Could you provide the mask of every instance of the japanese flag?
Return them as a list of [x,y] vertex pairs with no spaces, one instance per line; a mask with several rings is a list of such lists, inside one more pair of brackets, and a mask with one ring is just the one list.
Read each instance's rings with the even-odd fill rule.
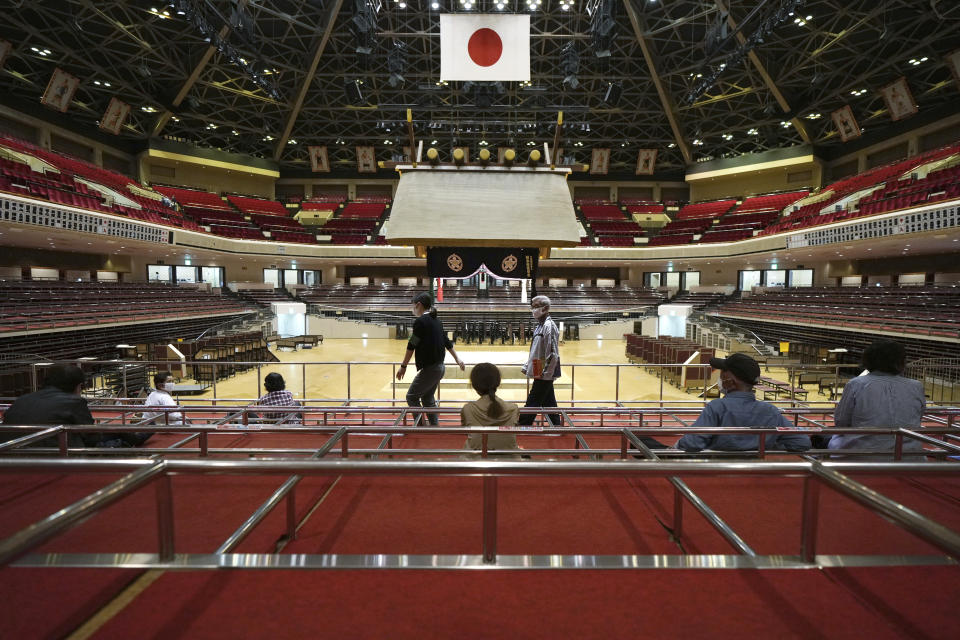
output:
[[441,81],[530,81],[530,14],[440,14],[441,53]]

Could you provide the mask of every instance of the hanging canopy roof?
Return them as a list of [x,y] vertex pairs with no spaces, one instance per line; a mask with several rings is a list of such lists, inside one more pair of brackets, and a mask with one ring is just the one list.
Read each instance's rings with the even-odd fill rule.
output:
[[580,234],[566,178],[567,170],[486,167],[399,167],[401,175],[385,234],[388,243],[396,245],[439,246],[536,247],[542,248],[575,246],[579,244]]

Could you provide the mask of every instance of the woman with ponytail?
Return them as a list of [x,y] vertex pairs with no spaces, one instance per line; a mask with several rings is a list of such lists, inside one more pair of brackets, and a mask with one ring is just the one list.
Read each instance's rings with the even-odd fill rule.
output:
[[[462,426],[517,426],[519,411],[517,404],[503,401],[495,395],[501,381],[501,375],[498,367],[490,363],[480,363],[473,367],[470,376],[471,385],[480,397],[477,401],[466,402],[461,411]],[[518,449],[516,436],[512,434],[488,434],[488,450]],[[482,436],[477,434],[468,436],[465,449],[482,450]]]

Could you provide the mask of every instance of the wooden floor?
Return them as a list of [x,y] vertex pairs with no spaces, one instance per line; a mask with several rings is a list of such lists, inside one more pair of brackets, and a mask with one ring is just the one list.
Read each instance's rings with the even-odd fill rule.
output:
[[[244,400],[258,397],[263,393],[262,380],[268,373],[277,372],[284,376],[287,387],[297,399],[307,398],[314,401],[351,399],[388,400],[395,398],[402,401],[406,392],[406,385],[416,373],[411,365],[403,382],[394,383],[395,363],[402,361],[406,343],[400,340],[386,339],[327,339],[322,345],[309,349],[273,351],[282,362],[267,365],[218,381],[215,388],[201,395],[180,397],[181,402],[206,401],[211,398]],[[699,401],[697,392],[685,392],[626,360],[624,340],[595,340],[569,341],[561,346],[562,377],[555,383],[557,399],[562,402],[573,399],[588,405],[612,405],[617,399],[621,402]],[[457,345],[457,352],[467,364],[467,373],[460,373],[454,365],[448,365],[446,377],[440,386],[440,401],[463,401],[476,398],[466,379],[472,362],[493,361],[502,367],[505,377],[499,395],[505,399],[521,403],[526,397],[526,383],[507,362],[525,362],[529,345]],[[785,381],[790,379],[784,369],[771,368],[765,375]],[[810,386],[809,401],[815,405],[828,399],[817,394],[814,386]],[[614,364],[622,364],[618,373]],[[346,362],[350,362],[348,378]]]

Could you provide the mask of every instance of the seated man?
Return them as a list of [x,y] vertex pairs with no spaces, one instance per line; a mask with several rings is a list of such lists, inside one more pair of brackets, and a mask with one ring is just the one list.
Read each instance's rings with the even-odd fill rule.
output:
[[[264,387],[267,393],[259,398],[255,406],[266,406],[283,407],[300,406],[300,403],[296,401],[290,391],[285,390],[285,381],[281,374],[273,372],[264,377]],[[263,418],[269,420],[280,420],[289,417],[286,422],[300,422],[302,414],[292,414],[285,412],[267,412],[262,414]]]
[[[906,363],[905,348],[893,340],[880,340],[865,348],[861,363],[865,370],[864,374],[848,381],[834,413],[835,427],[852,428],[904,428],[915,430],[920,427],[925,406],[924,386],[922,382],[902,376]],[[891,454],[875,456],[856,456],[855,460],[891,460],[896,437],[892,435],[860,435],[848,433],[831,437],[827,446],[831,449],[867,449],[888,450]],[[909,438],[903,438],[903,452],[917,453],[923,451],[923,443]]]
[[[735,353],[726,358],[711,358],[710,366],[721,371],[719,386],[723,396],[708,403],[692,427],[745,427],[756,428],[795,427],[774,405],[756,399],[752,390],[761,375],[760,365],[752,358],[743,353]],[[677,443],[677,447],[687,452],[697,452],[707,449],[730,451],[757,450],[759,442],[757,436],[741,435],[709,435],[687,434]],[[767,449],[784,449],[790,451],[804,451],[811,447],[810,439],[805,435],[793,433],[767,435],[765,442]]]
[[[144,403],[144,407],[179,407],[178,403],[172,397],[171,393],[175,388],[172,374],[168,371],[161,371],[154,375],[154,389],[148,396]],[[142,417],[146,420],[152,420],[153,424],[162,425],[166,424],[173,425],[180,425],[184,424],[182,412],[170,412],[164,417],[164,412],[156,411],[154,412],[145,412]]]
[[[72,365],[54,365],[47,369],[43,387],[38,391],[18,397],[4,415],[4,424],[28,426],[39,425],[93,425],[95,421],[89,410],[87,400],[81,396],[84,382],[84,373],[79,367]],[[68,447],[98,446],[101,442],[102,438],[100,433],[72,433],[68,438]],[[58,447],[58,442],[56,436],[32,444],[38,447]],[[0,434],[0,443],[22,437],[27,434],[6,432]]]

